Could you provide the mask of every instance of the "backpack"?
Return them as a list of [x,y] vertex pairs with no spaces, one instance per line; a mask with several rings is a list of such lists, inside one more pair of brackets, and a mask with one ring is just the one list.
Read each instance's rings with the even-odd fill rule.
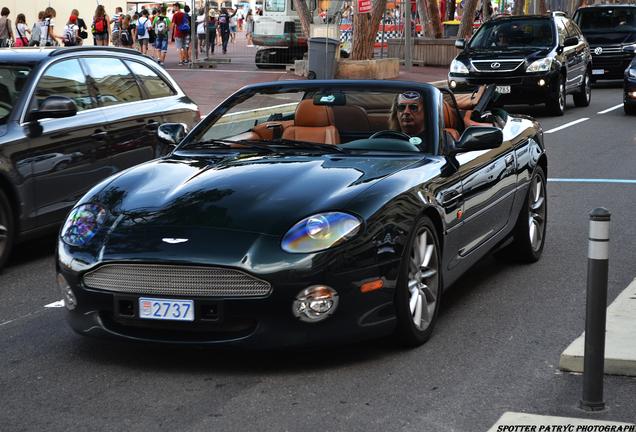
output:
[[127,29],[121,28],[120,31],[120,41],[121,45],[126,46],[130,46],[133,44],[132,43],[129,31]]
[[37,41],[39,44],[41,33],[41,28],[38,22],[36,22],[33,26],[31,32],[31,41]]
[[167,36],[168,30],[167,32],[167,27],[166,18],[162,16],[158,17],[157,22],[155,26],[156,32],[158,36]]
[[77,43],[76,37],[75,26],[71,25],[66,25],[68,26],[65,26],[63,37],[63,41],[65,46],[75,46]]
[[107,31],[106,28],[106,21],[104,17],[102,16],[97,19],[94,24],[95,33],[103,33]]
[[190,17],[186,14],[184,13],[181,24],[178,27],[179,32],[184,33],[190,33],[191,29],[190,24]]
[[138,37],[145,37],[146,31],[146,25],[148,20],[146,19],[142,24],[141,19],[139,19],[137,23],[137,33]]

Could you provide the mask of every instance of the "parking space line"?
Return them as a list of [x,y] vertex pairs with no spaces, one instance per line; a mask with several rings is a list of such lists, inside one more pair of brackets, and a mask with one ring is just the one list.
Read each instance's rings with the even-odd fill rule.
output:
[[63,300],[61,300],[45,305],[44,308],[59,308],[64,307],[64,303]]
[[617,105],[599,112],[596,114],[604,114],[612,111],[622,107],[623,105],[623,103]]
[[599,183],[622,184],[636,184],[636,179],[614,179],[592,178],[548,178],[547,181],[557,183]]
[[565,124],[549,130],[544,132],[546,134],[553,133],[564,129],[579,123],[589,120],[589,118],[585,117],[580,119],[579,119]]

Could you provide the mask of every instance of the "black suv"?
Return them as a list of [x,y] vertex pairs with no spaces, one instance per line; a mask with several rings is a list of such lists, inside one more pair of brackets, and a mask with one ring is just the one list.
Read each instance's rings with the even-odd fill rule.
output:
[[592,77],[593,81],[600,79],[621,79],[633,56],[633,51],[624,50],[625,47],[636,46],[636,5],[596,5],[577,9],[573,19],[581,29],[590,45],[593,61]]
[[496,84],[499,95],[498,104],[533,104],[546,103],[550,112],[555,115],[562,115],[566,105],[566,94],[573,94],[576,106],[588,106],[591,98],[591,56],[588,44],[576,24],[562,14],[555,13],[551,16],[508,16],[493,19],[482,25],[467,44],[462,40],[458,40],[455,45],[463,50],[451,63],[448,79],[450,87],[459,91],[483,84]]
[[15,241],[57,226],[62,222],[74,203],[99,181],[117,172],[166,153],[168,149],[157,137],[157,127],[164,122],[182,123],[190,127],[200,119],[198,108],[183,92],[169,75],[149,58],[129,49],[78,47],[53,49],[26,48],[0,50],[0,270],[6,260]]

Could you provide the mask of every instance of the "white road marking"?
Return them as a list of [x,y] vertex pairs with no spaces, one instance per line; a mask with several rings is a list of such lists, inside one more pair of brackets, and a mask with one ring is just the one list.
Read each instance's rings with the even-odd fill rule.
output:
[[45,305],[44,308],[59,308],[64,307],[64,301],[62,300],[61,300]]
[[589,120],[589,118],[585,117],[580,119],[579,119],[565,124],[555,128],[549,130],[544,132],[546,134],[553,133],[564,129],[579,123]]
[[604,114],[610,112],[619,108],[623,107],[623,103],[617,105],[599,112],[596,114]]
[[564,183],[600,183],[623,184],[636,184],[636,180],[632,179],[615,179],[593,178],[548,178],[547,182]]

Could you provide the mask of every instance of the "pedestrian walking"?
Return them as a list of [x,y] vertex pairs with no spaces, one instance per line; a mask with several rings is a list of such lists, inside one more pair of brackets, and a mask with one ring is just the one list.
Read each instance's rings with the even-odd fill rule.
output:
[[28,28],[26,21],[25,14],[19,13],[16,18],[16,30],[15,47],[25,47],[29,46],[29,40],[26,34],[31,34],[31,32]]
[[205,8],[200,8],[196,19],[197,27],[198,53],[202,54],[206,48],[206,36],[207,32],[205,26]]
[[222,45],[223,54],[227,54],[227,48],[230,37],[231,30],[230,27],[230,20],[233,15],[229,15],[227,8],[222,8],[220,14],[218,18],[218,27],[221,35]]
[[150,27],[148,33],[149,36],[148,41],[148,51],[151,56],[156,59],[160,56],[156,48],[156,33],[154,29],[153,23],[159,12],[156,8],[153,8],[149,16]]
[[245,18],[245,24],[246,34],[247,46],[249,47],[253,47],[253,39],[254,23],[254,19],[251,8],[249,9]]
[[77,25],[77,16],[71,15],[68,20],[64,28],[62,37],[62,41],[65,46],[74,46],[78,45],[79,31],[79,27]]
[[171,23],[169,19],[166,15],[166,8],[164,5],[160,10],[160,14],[154,19],[153,25],[156,35],[156,42],[155,44],[158,56],[157,60],[160,65],[164,64],[168,48],[169,36],[169,31]]
[[56,13],[55,9],[51,7],[47,7],[44,12],[44,17],[42,22],[40,26],[40,46],[55,46],[59,45],[58,40],[63,38],[55,34],[55,21]]
[[235,17],[239,9],[235,9],[232,15],[231,14],[229,19],[230,23],[230,39],[232,43],[235,43],[236,39],[237,25],[237,21],[236,17]]
[[218,20],[211,10],[208,19],[208,37],[207,42],[209,49],[210,53],[214,54],[215,47],[217,43],[217,28]]
[[131,27],[131,19],[130,15],[124,15],[120,23],[119,30],[119,46],[126,48],[133,48],[133,39]]
[[75,16],[77,18],[78,34],[78,45],[83,45],[83,41],[88,38],[88,34],[87,32],[88,28],[86,24],[85,20],[79,17],[79,12],[77,9],[73,9],[71,13],[71,15]]
[[122,22],[124,17],[122,8],[116,6],[115,13],[109,21],[112,25],[111,38],[113,45],[117,47],[121,45],[120,42],[120,30]]
[[175,43],[179,56],[179,65],[183,65],[188,63],[188,50],[189,46],[191,29],[190,24],[190,18],[185,12],[181,11],[179,3],[175,3],[173,7],[174,15],[173,13],[172,30],[172,39]]
[[31,32],[31,39],[29,42],[29,46],[39,46],[41,37],[41,29],[44,19],[44,11],[40,11],[38,14],[38,18],[37,22],[33,26]]
[[95,11],[93,19],[92,28],[92,32],[94,37],[95,45],[100,46],[108,46],[110,38],[110,33],[109,18],[105,11],[104,5],[98,5]]
[[14,37],[11,25],[11,21],[8,17],[10,13],[10,11],[7,7],[3,7],[0,12],[0,47],[8,47],[12,45],[14,41]]
[[148,50],[150,38],[151,23],[149,18],[149,14],[148,10],[144,9],[141,12],[141,17],[137,19],[136,28],[136,38],[138,46],[139,51],[143,54],[148,54]]

